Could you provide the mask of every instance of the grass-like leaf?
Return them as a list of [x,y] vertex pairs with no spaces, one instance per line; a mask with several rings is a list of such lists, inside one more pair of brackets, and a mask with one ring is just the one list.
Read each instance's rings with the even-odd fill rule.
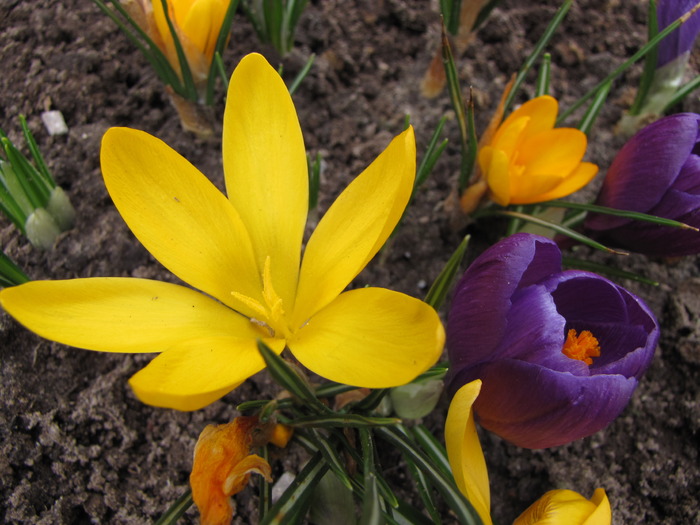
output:
[[605,103],[612,85],[613,83],[609,82],[602,85],[578,125],[578,129],[588,136],[590,131]]
[[458,275],[469,241],[470,237],[466,236],[461,242],[455,251],[445,265],[438,276],[433,283],[424,300],[428,304],[436,310],[440,309],[453,285],[456,277]]
[[[635,99],[628,112],[631,115],[638,115],[646,100],[647,95],[652,84],[655,75],[657,63],[658,48],[654,46],[645,57],[644,67],[637,91]],[[658,28],[657,5],[655,0],[649,0],[648,5],[647,25],[648,33],[648,40],[652,40],[658,33]]]
[[427,477],[434,486],[442,495],[445,500],[456,515],[460,523],[464,525],[482,525],[482,521],[473,507],[458,490],[452,478],[446,476],[430,459],[423,451],[418,448],[401,427],[381,427],[375,430],[376,434],[399,449],[406,458],[414,463]]
[[545,207],[557,207],[575,209],[584,211],[623,217],[646,222],[682,229],[687,229],[695,231],[700,231],[696,227],[674,220],[633,211],[616,209],[592,204],[561,201],[546,201],[548,202],[538,203],[538,206]]
[[461,89],[454,59],[445,26],[443,24],[442,31],[442,49],[443,65],[445,70],[448,90],[452,106],[455,112],[456,117],[460,133],[460,142],[462,153],[459,180],[459,187],[460,193],[464,190],[470,175],[467,164],[469,143],[469,134],[465,104],[461,93]]
[[415,483],[424,506],[435,525],[440,525],[442,522],[440,515],[433,500],[433,488],[422,471],[411,461],[407,459],[406,461],[409,472]]
[[297,90],[310,71],[315,61],[316,55],[312,53],[304,66],[295,77],[290,85],[288,89],[290,95],[293,95]]
[[562,265],[567,268],[584,270],[617,278],[627,279],[658,287],[660,283],[635,273],[622,270],[605,264],[600,264],[592,261],[566,257],[562,259]]
[[700,87],[700,74],[677,90],[673,97],[669,100],[664,109],[664,113],[669,111],[672,107],[679,103],[688,95],[692,92]]
[[311,496],[316,486],[328,470],[329,466],[319,451],[311,457],[306,465],[276,503],[269,510],[261,519],[260,525],[279,525],[289,523],[288,519],[293,516],[297,516],[299,513],[304,512]]
[[0,251],[0,287],[6,287],[18,285],[30,281],[29,277],[8,257],[4,253]]
[[364,416],[356,414],[341,414],[330,412],[326,415],[303,416],[289,420],[288,424],[295,427],[310,427],[323,428],[346,427],[378,427],[394,425],[401,423],[400,419],[396,418],[376,417]]
[[155,525],[175,525],[179,519],[189,508],[193,503],[192,494],[191,489],[187,489],[155,523]]
[[493,216],[500,216],[517,219],[544,227],[568,237],[580,243],[608,253],[613,253],[621,255],[628,255],[627,252],[612,249],[576,231],[556,223],[551,222],[528,214],[504,209],[490,208],[478,212],[478,217]]
[[661,31],[645,45],[609,74],[594,87],[581,97],[565,111],[560,114],[557,120],[557,124],[564,122],[566,118],[582,105],[589,99],[597,94],[601,88],[607,83],[613,81],[632,65],[642,58],[648,53],[655,49],[659,42],[675,30],[700,8],[698,3],[695,7]]
[[224,86],[227,92],[228,84],[228,76],[223,65],[222,57],[228,41],[231,27],[238,6],[239,0],[232,0],[225,15],[218,35],[214,53],[214,59],[211,64],[208,76],[205,101],[208,106],[214,104],[214,91],[217,73],[223,78]]
[[288,365],[283,358],[279,356],[274,352],[262,341],[258,341],[258,348],[267,366],[269,373],[277,383],[307,405],[306,406],[317,413],[323,414],[331,412],[328,408],[320,402],[306,380],[300,376],[298,372]]
[[565,0],[559,8],[545,30],[544,34],[536,44],[532,52],[526,59],[518,73],[504,105],[504,114],[507,114],[515,96],[526,76],[538,59],[561,23],[571,7],[573,0]]
[[542,63],[539,70],[536,85],[535,94],[537,97],[549,94],[550,87],[551,65],[551,53],[544,53],[542,57]]
[[439,139],[446,121],[447,117],[443,116],[438,123],[432,135],[428,145],[419,165],[416,172],[416,177],[414,185],[414,191],[424,183],[428,178],[435,164],[448,144],[448,139],[444,139],[438,144]]
[[440,443],[430,431],[423,425],[416,425],[412,430],[414,437],[423,450],[433,461],[438,468],[447,476],[451,476],[451,469],[444,446]]

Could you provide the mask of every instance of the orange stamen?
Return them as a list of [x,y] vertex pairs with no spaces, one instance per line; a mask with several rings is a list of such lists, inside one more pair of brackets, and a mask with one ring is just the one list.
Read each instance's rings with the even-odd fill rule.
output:
[[583,330],[578,336],[575,329],[570,329],[567,334],[567,338],[562,349],[563,354],[570,358],[582,361],[589,365],[593,363],[592,357],[600,357],[600,347],[598,341],[589,330]]

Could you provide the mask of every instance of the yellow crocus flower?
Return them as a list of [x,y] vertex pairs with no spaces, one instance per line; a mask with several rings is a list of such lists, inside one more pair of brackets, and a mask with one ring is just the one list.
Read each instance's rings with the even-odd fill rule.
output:
[[133,278],[94,278],[59,281],[37,281],[0,291],[0,304],[17,320],[43,337],[76,347],[107,352],[161,352],[150,364],[130,378],[130,385],[144,403],[183,410],[196,410],[225,395],[265,366],[256,346],[259,338],[279,354],[287,346],[303,366],[332,381],[368,388],[384,388],[406,384],[435,363],[443,350],[444,330],[435,310],[422,301],[394,291],[371,287],[343,291],[378,251],[396,226],[409,200],[415,177],[415,142],[412,128],[397,136],[380,156],[344,190],[320,221],[301,254],[308,207],[308,176],[305,149],[295,108],[283,80],[261,55],[251,54],[243,59],[231,77],[223,126],[223,159],[227,198],[202,173],[163,142],[144,132],[123,128],[111,128],[102,140],[101,162],[105,184],[119,212],[141,243],[167,268],[193,288],[164,282]]
[[514,521],[513,525],[610,525],[612,520],[611,507],[604,489],[598,487],[589,501],[579,493],[569,490],[553,490],[546,493],[526,510]]
[[[470,502],[479,515],[484,525],[492,525],[490,511],[490,492],[487,467],[476,429],[473,412],[473,405],[479,394],[482,384],[481,380],[475,380],[461,387],[454,396],[449,407],[445,425],[445,441],[448,458],[457,486],[462,493]],[[516,519],[512,525],[611,525],[611,508],[604,489],[598,487],[590,500],[571,490],[555,490],[547,492]]]
[[[204,83],[208,77],[209,72],[220,31],[231,0],[167,0],[168,13],[184,51],[189,66],[196,83]],[[165,14],[161,0],[151,0],[154,23],[154,31],[158,36],[154,39],[164,53],[175,70],[180,72],[180,66],[171,31],[166,19]]]
[[510,204],[530,204],[560,198],[575,192],[590,182],[599,170],[595,164],[582,161],[587,145],[586,135],[577,129],[569,128],[554,128],[558,111],[558,102],[553,97],[544,95],[527,102],[510,114],[498,128],[491,140],[481,148],[478,154],[478,163],[493,200],[504,207]]

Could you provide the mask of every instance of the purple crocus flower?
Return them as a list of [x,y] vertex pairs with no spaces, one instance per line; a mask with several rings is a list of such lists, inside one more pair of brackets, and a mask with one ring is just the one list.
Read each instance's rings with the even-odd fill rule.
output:
[[556,244],[547,238],[525,233],[511,236],[493,246],[474,261],[457,286],[448,319],[447,344],[451,364],[447,388],[453,394],[463,385],[475,379],[483,380],[481,392],[474,405],[475,412],[482,426],[516,445],[528,448],[543,448],[565,444],[597,432],[619,415],[630,399],[639,379],[650,363],[659,337],[659,328],[654,315],[641,300],[623,288],[596,274],[577,270],[561,271],[561,252]]
[[[608,171],[596,203],[605,207],[641,212],[683,222],[695,227],[700,227],[700,114],[684,113],[666,117],[646,126],[631,138],[618,153]],[[700,253],[700,233],[692,230],[662,227],[655,224],[599,214],[589,214],[584,226],[592,236],[619,247],[654,256],[680,256]]]
[[[700,10],[691,16],[687,21],[660,42],[658,46],[657,68],[661,67],[692,49],[694,42],[700,32]],[[660,0],[657,5],[657,16],[659,31],[663,30],[676,20],[689,11],[697,4],[696,0]]]

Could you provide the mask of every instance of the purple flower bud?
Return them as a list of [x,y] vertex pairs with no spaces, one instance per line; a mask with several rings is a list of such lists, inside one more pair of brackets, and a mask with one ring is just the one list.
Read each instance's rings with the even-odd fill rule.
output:
[[473,262],[456,288],[447,324],[447,345],[451,366],[447,381],[452,395],[463,385],[475,379],[483,380],[481,392],[474,405],[474,410],[482,426],[516,445],[528,448],[543,448],[565,444],[597,432],[619,415],[629,401],[639,379],[650,363],[659,337],[659,328],[654,315],[640,299],[621,287],[598,275],[578,270],[561,271],[561,252],[552,240],[531,234],[516,234],[494,245]]
[[[694,14],[676,30],[661,41],[658,46],[657,67],[661,67],[683,54],[689,52],[692,48],[695,40],[700,32],[700,10]],[[663,30],[676,20],[689,11],[695,6],[697,0],[660,0],[657,5],[657,18],[659,31]]]
[[[630,139],[618,153],[608,171],[596,203],[605,207],[641,212],[682,222],[700,228],[700,114],[684,113],[666,117],[646,126]],[[692,230],[679,229],[602,214],[589,214],[584,226],[594,237],[619,247],[654,256],[680,256],[700,253],[700,233]]]

